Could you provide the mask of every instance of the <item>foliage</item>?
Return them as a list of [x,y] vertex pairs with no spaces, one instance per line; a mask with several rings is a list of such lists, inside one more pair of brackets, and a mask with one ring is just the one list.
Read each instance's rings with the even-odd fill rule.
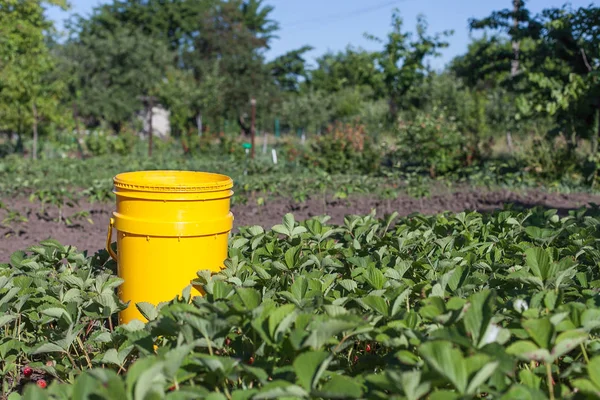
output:
[[125,131],[118,135],[108,133],[104,131],[94,131],[87,134],[85,141],[86,150],[93,156],[110,155],[118,154],[123,155],[130,154],[135,143],[138,139],[134,133]]
[[[451,36],[452,32],[448,31],[431,36],[427,36],[427,23],[423,15],[417,18],[416,39],[412,40],[414,35],[402,31],[403,21],[397,9],[392,16],[392,31],[388,34],[384,49],[377,54],[377,62],[381,69],[383,75],[384,91],[390,102],[390,109],[392,117],[396,117],[399,107],[407,107],[418,106],[418,97],[411,97],[411,91],[425,80],[426,71],[425,61],[427,57],[438,55],[438,50],[448,46],[447,42],[443,41],[443,37]],[[372,36],[367,36],[371,39],[382,43],[382,40]]]
[[320,57],[316,60],[317,66],[310,74],[309,87],[331,93],[339,91],[346,88],[367,87],[372,89],[374,95],[380,96],[383,92],[383,77],[377,66],[377,60],[378,54],[374,52],[370,52],[360,49],[355,49],[349,46],[343,52],[333,53],[328,53]]
[[268,64],[271,71],[271,74],[280,90],[284,92],[298,92],[300,89],[300,79],[306,79],[308,76],[308,72],[306,66],[305,54],[313,48],[309,46],[305,46],[299,49],[290,51],[276,58]]
[[67,44],[67,55],[75,57],[76,63],[71,62],[70,67],[65,69],[70,86],[70,94],[78,106],[79,113],[86,117],[92,117],[97,121],[107,121],[117,133],[123,124],[144,107],[144,96],[157,96],[159,87],[165,75],[164,69],[172,57],[164,43],[146,35],[139,29],[118,25],[109,26],[101,25],[93,25],[87,21],[81,19],[77,39]]
[[597,144],[597,137],[600,133],[593,124],[600,105],[600,83],[598,79],[598,64],[600,60],[600,39],[595,31],[600,21],[600,9],[589,7],[575,9],[565,6],[559,9],[545,9],[538,19],[543,28],[537,50],[530,56],[536,60],[526,72],[527,87],[531,89],[521,97],[519,105],[525,118],[533,113],[540,113],[555,117],[559,125],[569,133],[575,135],[575,130],[582,137],[593,137]]
[[576,171],[576,167],[580,161],[577,154],[568,145],[566,138],[563,136],[559,136],[552,140],[538,137],[534,138],[534,142],[529,151],[526,151],[522,156],[527,169],[536,175],[546,179],[559,179],[563,176],[567,176],[571,175]]
[[435,110],[436,114],[430,114],[418,113],[414,120],[407,121],[399,120],[399,142],[394,157],[403,168],[410,166],[427,170],[431,177],[443,175],[456,170],[467,162],[467,143],[465,135],[459,131],[456,123],[452,117],[448,117],[442,112]]
[[54,62],[47,45],[47,36],[54,26],[44,15],[44,4],[66,7],[65,0],[49,0],[45,1],[35,0],[1,0],[0,5],[0,131],[15,132],[20,135],[31,129],[33,133],[33,141],[32,157],[37,158],[38,131],[37,126],[41,119],[56,117],[57,100],[56,95],[60,90],[60,82],[48,81],[47,76],[52,69]]
[[373,174],[379,170],[381,159],[380,153],[367,133],[364,125],[356,122],[352,123],[338,123],[329,126],[324,134],[316,139],[299,160],[304,164],[311,167],[321,169],[331,174],[355,172],[362,174]]
[[600,9],[591,5],[574,9],[569,4],[559,8],[544,9],[540,14],[533,16],[525,6],[525,1],[515,0],[513,10],[503,10],[492,13],[489,17],[479,20],[471,20],[472,29],[486,29],[509,34],[513,48],[512,54],[507,48],[506,43],[494,41],[494,49],[484,43],[477,47],[487,50],[488,58],[471,58],[471,70],[481,71],[474,62],[480,59],[479,66],[487,65],[487,69],[494,70],[494,66],[506,65],[507,60],[512,60],[511,75],[504,75],[504,83],[518,94],[518,111],[515,115],[518,119],[531,118],[537,115],[550,116],[569,138],[573,147],[576,136],[593,139],[592,151],[597,152],[597,138],[599,134],[594,123],[599,105],[600,87],[596,78],[600,44],[596,29],[600,20]]
[[[29,254],[17,253],[2,268],[5,318],[2,360],[6,395],[14,389],[10,376],[22,385],[31,379],[20,374],[24,365],[32,365],[36,378],[52,381],[45,391],[31,384],[25,388],[23,398],[71,398],[83,393],[104,399],[121,398],[377,398],[551,398],[572,399],[597,396],[599,352],[596,338],[598,323],[597,285],[600,250],[594,238],[599,221],[599,209],[573,211],[561,218],[555,210],[501,211],[491,214],[465,213],[430,216],[415,215],[397,220],[395,214],[379,220],[372,216],[347,216],[342,226],[328,225],[326,216],[297,223],[291,214],[269,231],[257,226],[243,228],[231,238],[226,268],[217,274],[200,270],[195,284],[201,286],[207,295],[190,299],[189,286],[180,298],[156,307],[142,303],[137,306],[150,321],[146,325],[134,322],[111,329],[109,316],[122,307],[113,293],[119,281],[102,267],[107,254],[101,253],[90,259],[50,241],[31,248]],[[15,325],[24,342],[14,340]],[[67,265],[56,262],[67,256]]]
[[278,114],[289,126],[293,130],[305,130],[310,133],[319,133],[324,126],[330,121],[332,115],[331,106],[332,100],[331,96],[324,92],[318,91],[309,91],[298,95],[288,96],[282,103]]

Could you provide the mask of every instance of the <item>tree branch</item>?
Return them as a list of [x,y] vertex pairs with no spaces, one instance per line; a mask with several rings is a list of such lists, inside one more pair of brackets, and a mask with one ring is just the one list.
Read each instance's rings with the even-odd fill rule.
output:
[[592,72],[593,69],[592,68],[588,61],[586,53],[584,49],[582,48],[580,48],[580,51],[584,62],[588,70],[588,72]]

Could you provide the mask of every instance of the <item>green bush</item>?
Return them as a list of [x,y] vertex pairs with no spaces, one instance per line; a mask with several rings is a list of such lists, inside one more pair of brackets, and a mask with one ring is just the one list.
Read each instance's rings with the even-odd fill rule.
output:
[[95,156],[111,154],[116,154],[125,155],[130,153],[138,140],[139,140],[135,134],[125,131],[117,135],[107,133],[103,131],[93,131],[85,139],[85,144],[88,152]]
[[537,177],[549,180],[559,180],[564,177],[576,173],[580,170],[581,162],[578,158],[577,153],[569,145],[563,135],[552,139],[541,137],[534,138],[533,144],[523,153],[519,157],[525,166],[525,170]]
[[436,115],[420,113],[413,120],[409,121],[400,120],[398,125],[399,133],[398,147],[392,156],[402,167],[411,166],[428,170],[432,177],[445,174],[454,171],[467,162],[467,141],[465,136],[460,132],[454,119],[446,117],[443,113]]
[[326,133],[315,140],[303,154],[300,158],[301,163],[307,166],[324,170],[329,173],[343,173],[354,172],[366,174],[371,174],[379,170],[381,163],[380,153],[366,132],[364,125],[356,123],[337,123],[328,127]]

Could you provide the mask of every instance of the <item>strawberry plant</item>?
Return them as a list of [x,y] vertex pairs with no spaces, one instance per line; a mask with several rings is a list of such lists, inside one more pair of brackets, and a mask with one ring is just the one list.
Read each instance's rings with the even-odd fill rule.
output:
[[102,250],[91,258],[50,240],[16,254],[0,270],[1,333],[0,356],[3,394],[12,398],[60,399],[78,397],[82,392],[99,399],[201,398],[222,399],[310,398],[435,399],[598,398],[600,388],[597,373],[600,355],[597,336],[600,325],[599,277],[600,247],[597,242],[600,211],[595,208],[572,211],[562,218],[553,210],[536,209],[525,212],[505,210],[490,214],[466,213],[406,217],[348,216],[341,226],[329,225],[325,216],[298,223],[291,214],[269,231],[259,226],[243,227],[231,238],[228,258],[219,274],[201,270],[193,284],[202,288],[206,296],[192,298],[190,286],[179,297],[156,307],[143,302],[136,305],[150,322],[116,326],[114,317],[123,306],[114,293],[121,281],[113,275],[114,264]]

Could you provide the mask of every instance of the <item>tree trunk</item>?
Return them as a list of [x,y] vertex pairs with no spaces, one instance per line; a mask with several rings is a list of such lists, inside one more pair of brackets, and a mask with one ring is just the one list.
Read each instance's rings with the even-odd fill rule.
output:
[[510,154],[513,154],[514,152],[514,148],[513,143],[512,136],[510,131],[507,131],[506,136],[507,142],[507,146]]
[[511,77],[515,77],[518,73],[519,69],[519,64],[520,42],[514,39],[518,31],[519,20],[518,22],[518,14],[522,5],[520,0],[513,0],[513,27],[514,31],[512,37],[513,35],[512,45],[513,55],[513,59],[511,62]]
[[255,134],[256,112],[256,102],[255,98],[252,98],[251,101],[252,112],[251,115],[251,158],[254,159],[255,157]]
[[600,105],[599,105],[596,110],[595,119],[595,131],[592,135],[592,155],[596,155],[598,151],[598,142],[600,135]]
[[32,159],[36,160],[37,158],[38,135],[38,117],[37,108],[34,101],[32,104],[33,126],[33,142],[32,155]]
[[79,155],[80,155],[80,159],[85,159],[85,153],[84,153],[82,144],[83,140],[81,133],[78,112],[75,102],[73,102],[73,115],[75,123],[77,136],[76,140],[77,140]]
[[196,117],[196,120],[198,132],[198,137],[201,137],[202,135],[203,126],[202,117],[202,113],[200,112],[199,111]]
[[152,124],[153,116],[153,101],[149,99],[148,105],[149,103],[148,120],[148,131],[149,139],[148,156],[150,157],[152,156],[153,144],[153,128]]

